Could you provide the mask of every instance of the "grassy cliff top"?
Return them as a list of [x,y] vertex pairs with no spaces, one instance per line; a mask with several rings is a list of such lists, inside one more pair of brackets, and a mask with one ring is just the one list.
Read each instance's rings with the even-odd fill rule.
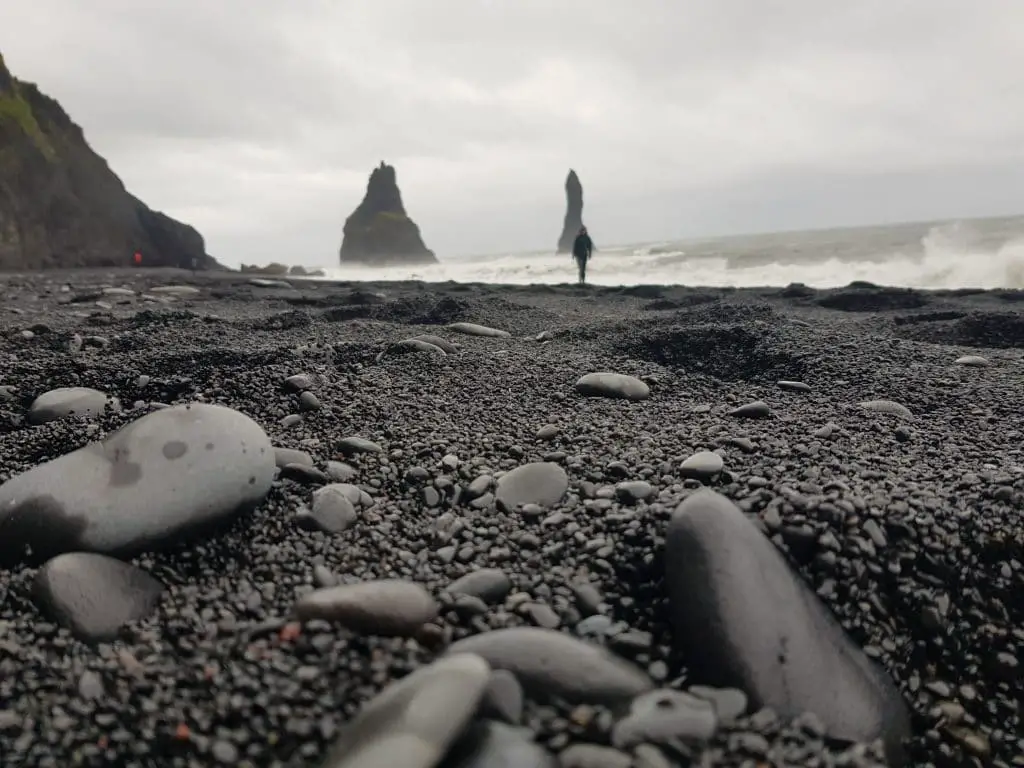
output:
[[[21,85],[14,77],[9,77],[10,88],[0,90],[0,125],[13,123],[19,131],[29,137],[38,150],[49,160],[55,159],[56,153],[53,146],[39,124],[28,101],[24,97],[21,91]],[[2,56],[0,54],[0,73],[7,73]]]

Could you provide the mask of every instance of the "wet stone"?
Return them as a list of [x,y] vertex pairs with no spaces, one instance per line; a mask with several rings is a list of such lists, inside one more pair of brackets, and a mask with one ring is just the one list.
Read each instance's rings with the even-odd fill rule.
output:
[[104,438],[12,478],[0,488],[0,558],[22,558],[28,547],[35,559],[75,550],[122,555],[173,542],[234,518],[261,503],[271,486],[275,469],[275,452],[262,428],[244,414],[220,405],[195,404],[165,408],[149,413]]
[[413,636],[421,626],[437,617],[439,606],[423,587],[412,582],[395,579],[383,579],[316,590],[301,597],[294,607],[294,613],[300,621],[306,622],[317,619],[339,624],[357,633],[390,636]]
[[665,556],[670,615],[677,644],[698,682],[744,690],[755,708],[767,705],[787,718],[809,711],[818,714],[832,737],[869,742],[882,737],[895,762],[899,762],[900,742],[908,730],[908,711],[892,681],[849,638],[837,621],[789,566],[777,550],[731,501],[710,490],[702,490],[688,497],[673,514],[667,530]]
[[647,399],[650,395],[650,388],[644,381],[632,376],[610,372],[595,372],[584,375],[576,383],[575,388],[578,394],[588,397],[601,397],[623,399],[634,401]]
[[28,410],[27,419],[29,423],[38,425],[65,418],[93,418],[101,415],[106,411],[121,411],[121,405],[118,399],[100,391],[84,387],[66,387],[50,390],[41,394],[33,401]]
[[115,638],[124,624],[144,618],[154,610],[164,589],[161,583],[137,567],[103,555],[77,552],[57,556],[43,565],[37,573],[33,586],[33,597],[42,612],[69,629],[78,637],[89,642],[97,642]]
[[621,704],[650,689],[653,685],[644,672],[634,665],[597,646],[591,645],[555,630],[527,627],[517,627],[492,631],[468,637],[452,645],[450,651],[480,654],[494,669],[505,669],[515,674],[526,692],[536,696],[556,696],[574,703],[596,703]]

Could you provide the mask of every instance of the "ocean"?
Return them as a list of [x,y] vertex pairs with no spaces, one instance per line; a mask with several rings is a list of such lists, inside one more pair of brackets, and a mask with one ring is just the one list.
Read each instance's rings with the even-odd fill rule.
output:
[[[602,245],[599,232],[594,233],[597,250],[588,268],[588,282],[600,285],[677,284],[696,286],[781,286],[798,281],[814,287],[837,287],[858,279],[885,285],[924,288],[1024,288],[1024,215],[1020,216],[693,239],[621,245]],[[408,280],[524,284],[552,284],[576,282],[575,266],[569,254],[558,255],[551,250],[453,258],[439,254],[439,265],[385,268],[334,267],[326,270],[328,278],[343,280]]]

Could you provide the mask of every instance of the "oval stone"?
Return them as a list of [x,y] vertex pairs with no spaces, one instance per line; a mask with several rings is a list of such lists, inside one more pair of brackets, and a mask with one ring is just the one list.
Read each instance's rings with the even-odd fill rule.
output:
[[316,590],[305,595],[295,604],[294,611],[300,622],[318,619],[336,623],[356,632],[389,636],[413,636],[421,626],[437,617],[440,608],[431,595],[419,584],[399,579],[383,579]]
[[430,334],[422,334],[411,338],[415,341],[421,341],[439,348],[447,354],[454,354],[458,352],[458,346],[451,342],[441,337]]
[[632,376],[611,372],[594,372],[582,376],[576,383],[575,388],[578,394],[589,397],[602,397],[624,399],[635,401],[643,400],[650,396],[650,388],[644,381]]
[[105,410],[120,411],[122,406],[117,398],[95,389],[84,387],[63,387],[47,391],[37,397],[30,406],[27,415],[29,423],[37,425],[60,419],[72,417],[95,417],[103,414]]
[[21,558],[29,546],[34,557],[47,557],[74,550],[124,555],[167,544],[212,525],[228,521],[260,504],[270,489],[275,470],[275,452],[264,430],[246,415],[226,407],[207,404],[191,404],[160,409],[139,418],[101,440],[29,470],[0,486],[0,557]]
[[517,467],[501,477],[497,482],[495,495],[497,503],[508,511],[525,504],[535,504],[545,507],[553,506],[563,498],[568,488],[568,476],[561,466],[552,462],[534,462]]
[[965,356],[962,356],[955,360],[955,364],[970,367],[985,367],[990,365],[989,360],[981,356],[973,355],[969,355]]
[[875,413],[891,415],[906,419],[913,419],[913,414],[908,408],[897,402],[884,399],[866,401],[859,404],[865,410]]
[[724,467],[724,461],[720,455],[711,451],[699,451],[686,459],[680,466],[680,472],[683,477],[701,480],[708,480],[721,473]]
[[490,677],[490,669],[482,658],[468,654],[453,654],[424,667],[392,684],[367,703],[356,717],[345,725],[323,764],[323,768],[381,768],[388,766],[407,768],[434,768],[472,718]]
[[463,322],[458,322],[447,326],[452,330],[463,334],[486,337],[499,337],[501,338],[510,337],[510,333],[506,331],[473,323]]
[[598,646],[592,645],[555,630],[530,627],[517,627],[487,632],[462,639],[451,645],[450,652],[474,653],[485,659],[494,669],[504,669],[514,673],[527,692],[541,696],[556,696],[574,703],[598,703],[612,705],[630,701],[636,696],[652,688],[652,683],[643,670]]
[[33,596],[41,611],[82,639],[93,643],[115,638],[123,625],[146,617],[155,609],[164,588],[161,583],[144,571],[130,564],[99,554],[76,552],[57,556],[43,565],[37,573],[33,586]]
[[702,490],[688,497],[673,514],[667,530],[665,557],[670,616],[678,645],[693,676],[710,685],[734,687],[746,692],[755,710],[766,705],[788,719],[810,711],[822,720],[831,736],[854,741],[884,740],[894,762],[898,762],[901,741],[908,731],[907,707],[888,675],[867,658],[818,598],[791,569],[776,548],[730,500],[710,490]]

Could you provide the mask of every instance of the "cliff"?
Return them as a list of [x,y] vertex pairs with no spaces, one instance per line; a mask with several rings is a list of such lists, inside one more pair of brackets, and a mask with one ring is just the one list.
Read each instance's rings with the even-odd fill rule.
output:
[[339,258],[342,264],[359,264],[376,266],[437,263],[434,253],[425,246],[418,227],[406,213],[397,183],[395,169],[383,162],[371,172],[366,193],[361,203],[345,221]]
[[202,236],[193,228],[150,208],[130,194],[103,158],[91,150],[80,127],[74,123],[58,103],[32,84],[13,78],[0,55],[0,270],[22,270],[129,265],[136,250],[143,254],[143,266],[191,266],[194,257],[199,268],[216,268],[218,263],[206,254]]
[[562,233],[558,241],[558,253],[567,253],[571,251],[574,240],[582,224],[583,194],[582,187],[576,172],[570,169],[565,183],[567,206]]

